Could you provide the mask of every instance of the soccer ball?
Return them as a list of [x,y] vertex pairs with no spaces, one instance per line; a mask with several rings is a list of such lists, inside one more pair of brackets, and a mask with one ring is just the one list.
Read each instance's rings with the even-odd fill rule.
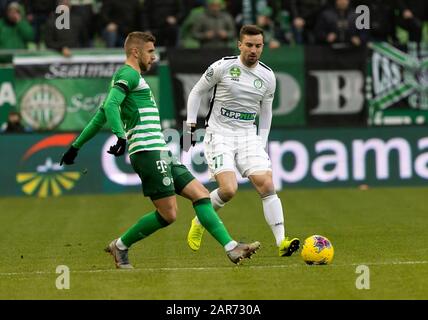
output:
[[331,264],[334,254],[334,249],[330,241],[326,237],[319,235],[313,235],[305,239],[301,253],[302,258],[307,264],[312,265],[312,264],[319,265]]

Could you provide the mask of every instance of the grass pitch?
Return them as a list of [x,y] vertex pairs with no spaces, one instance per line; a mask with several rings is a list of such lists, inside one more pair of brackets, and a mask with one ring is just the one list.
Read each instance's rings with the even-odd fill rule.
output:
[[[130,259],[137,269],[131,270],[115,270],[112,257],[102,251],[106,245],[152,208],[150,201],[139,194],[74,196],[44,199],[28,198],[0,198],[0,299],[245,299],[428,299],[428,188],[380,188],[361,190],[349,189],[334,189],[288,190],[279,193],[285,209],[287,233],[302,239],[313,234],[327,235],[336,249],[333,264],[325,266],[307,266],[298,255],[278,258],[273,236],[265,222],[260,199],[253,190],[243,190],[219,213],[234,238],[238,240],[260,240],[262,247],[254,258],[237,267],[229,261],[223,250],[207,232],[205,236],[200,252],[194,253],[187,247],[186,237],[193,211],[190,202],[179,197],[179,217],[175,223],[138,243],[130,251]],[[70,271],[70,290],[56,289],[57,265],[67,265]],[[357,276],[356,270],[359,265],[368,265],[370,289],[356,289]]]

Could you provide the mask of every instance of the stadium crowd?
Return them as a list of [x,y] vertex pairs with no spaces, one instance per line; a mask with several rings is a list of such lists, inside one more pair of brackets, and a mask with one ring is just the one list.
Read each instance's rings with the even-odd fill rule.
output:
[[[126,34],[134,30],[150,31],[157,37],[157,46],[193,48],[234,46],[237,36],[237,30],[244,24],[257,24],[265,30],[265,43],[273,49],[285,44],[330,44],[352,46],[359,46],[371,41],[387,41],[393,43],[398,43],[400,32],[407,35],[403,39],[418,42],[422,42],[425,23],[428,19],[428,2],[417,0],[218,0],[51,0],[0,0],[0,49],[9,49],[46,48],[60,51],[65,56],[71,55],[71,48],[104,47],[122,47]],[[354,9],[360,4],[367,5],[370,10],[370,30],[357,30],[355,22],[358,16]],[[70,8],[70,29],[57,29],[55,23],[61,12],[54,12],[59,4]]]

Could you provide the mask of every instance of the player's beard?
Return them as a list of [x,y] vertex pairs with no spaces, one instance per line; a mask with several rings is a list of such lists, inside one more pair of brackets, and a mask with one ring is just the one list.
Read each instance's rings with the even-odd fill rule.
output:
[[150,69],[150,65],[148,64],[144,64],[142,60],[139,60],[139,66],[140,68],[142,73],[146,72]]
[[251,66],[255,65],[257,63],[258,59],[257,55],[251,56],[252,55],[248,55],[247,62],[248,65]]

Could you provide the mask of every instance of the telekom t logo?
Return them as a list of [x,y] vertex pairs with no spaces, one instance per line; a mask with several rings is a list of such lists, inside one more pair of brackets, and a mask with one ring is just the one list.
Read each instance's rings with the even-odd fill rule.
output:
[[166,173],[167,165],[165,161],[163,160],[160,160],[156,161],[158,171],[159,169],[161,173]]

